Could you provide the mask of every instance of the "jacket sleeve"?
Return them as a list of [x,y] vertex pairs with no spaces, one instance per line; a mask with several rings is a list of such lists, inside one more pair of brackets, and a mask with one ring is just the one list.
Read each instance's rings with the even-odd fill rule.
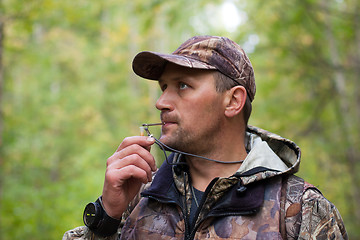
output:
[[115,234],[111,236],[104,238],[97,236],[87,227],[86,226],[82,226],[74,229],[70,230],[66,232],[65,233],[62,239],[63,240],[114,240],[118,239],[118,233]]
[[310,188],[304,192],[302,199],[301,223],[300,227],[299,238],[297,238],[303,240],[312,239],[334,239],[338,240],[343,239],[348,239],[344,224],[340,214],[336,207],[322,195],[322,194],[315,190]]
[[122,226],[123,226],[128,216],[129,216],[133,209],[137,204],[140,198],[140,192],[129,205],[129,206],[122,216],[122,219],[117,232],[113,235],[108,237],[100,237],[94,234],[88,227],[84,226],[77,227],[73,229],[66,232],[63,236],[62,240],[115,240],[120,238]]
[[142,186],[139,191],[138,193],[130,203],[126,211],[123,213],[121,222],[119,226],[118,231],[117,233],[111,236],[105,238],[97,236],[87,227],[85,226],[81,226],[71,230],[67,231],[63,236],[62,240],[115,240],[120,238],[122,226],[123,226],[127,218],[128,217],[139,202],[141,198],[141,192],[148,188],[150,185],[150,183],[147,184]]

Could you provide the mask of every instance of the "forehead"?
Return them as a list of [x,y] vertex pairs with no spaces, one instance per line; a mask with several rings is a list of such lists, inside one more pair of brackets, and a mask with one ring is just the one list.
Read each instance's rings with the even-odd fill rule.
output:
[[213,73],[216,71],[212,70],[208,70],[192,68],[189,68],[177,65],[172,63],[168,63],[165,67],[165,68],[159,80],[159,82],[169,81],[174,80],[172,81],[188,79],[189,80],[194,79],[209,78],[213,79]]

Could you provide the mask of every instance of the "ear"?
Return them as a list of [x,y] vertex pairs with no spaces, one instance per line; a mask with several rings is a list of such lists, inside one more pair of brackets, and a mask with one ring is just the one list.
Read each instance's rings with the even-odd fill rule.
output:
[[229,117],[233,117],[237,115],[239,115],[245,104],[246,99],[247,95],[246,90],[243,86],[235,86],[229,90],[225,101],[226,101],[225,116]]

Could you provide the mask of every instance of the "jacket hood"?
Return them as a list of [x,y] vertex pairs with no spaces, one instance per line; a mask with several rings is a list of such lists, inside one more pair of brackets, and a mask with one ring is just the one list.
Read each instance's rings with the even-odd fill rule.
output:
[[[245,146],[248,153],[242,164],[235,174],[227,179],[241,179],[242,185],[245,185],[262,180],[271,178],[279,175],[292,174],[298,171],[300,163],[301,152],[299,147],[292,141],[275,134],[254,126],[248,126],[245,138]],[[182,161],[182,154],[174,154],[168,158],[169,160],[174,163]],[[178,180],[176,172],[182,171],[180,166],[173,166],[173,174],[176,183]],[[181,179],[176,186],[180,187],[183,183]]]
[[[211,210],[213,214],[218,210],[221,212],[231,209],[239,214],[249,214],[254,212],[263,204],[265,191],[264,185],[261,180],[267,179],[266,183],[276,182],[280,179],[275,176],[277,176],[294,173],[298,170],[300,161],[300,149],[296,144],[289,140],[274,134],[255,127],[249,126],[246,133],[246,146],[248,155],[238,170],[232,176],[214,178],[209,184],[204,194],[205,197],[202,201],[206,210],[202,211],[198,218],[201,219]],[[160,202],[175,203],[180,206],[186,206],[191,205],[191,199],[190,182],[187,165],[171,165],[164,162],[155,175],[154,179],[150,187],[142,193],[142,196],[152,198]],[[176,163],[180,162],[184,160],[181,154],[173,153],[168,158],[169,162]],[[219,207],[211,209],[211,206],[216,202]],[[181,195],[185,196],[186,203],[182,200]]]
[[240,168],[238,170],[235,175],[241,178],[244,185],[257,181],[284,174],[291,174],[298,171],[300,163],[301,152],[299,147],[292,141],[275,134],[253,126],[248,126],[246,133],[246,147],[248,154]]

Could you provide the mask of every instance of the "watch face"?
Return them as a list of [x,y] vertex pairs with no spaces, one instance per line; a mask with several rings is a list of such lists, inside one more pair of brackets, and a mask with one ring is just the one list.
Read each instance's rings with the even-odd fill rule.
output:
[[89,203],[85,208],[83,218],[85,225],[89,227],[94,225],[96,221],[96,207],[95,203]]

